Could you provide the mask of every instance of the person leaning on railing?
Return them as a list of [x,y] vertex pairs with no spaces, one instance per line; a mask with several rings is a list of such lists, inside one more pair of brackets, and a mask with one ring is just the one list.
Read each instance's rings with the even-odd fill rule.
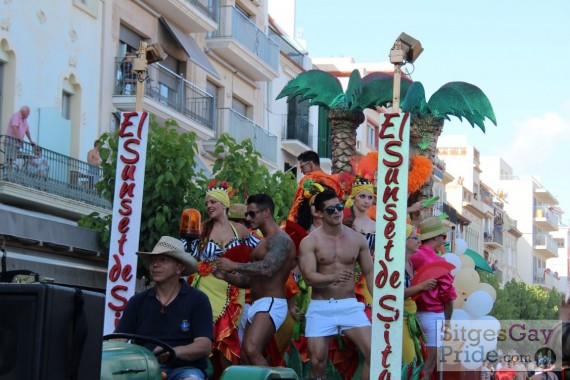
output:
[[27,119],[30,113],[30,108],[27,106],[22,106],[19,111],[15,112],[10,118],[6,134],[6,155],[8,167],[12,167],[17,156],[18,149],[22,147],[24,139],[26,135],[31,144],[36,145],[32,140],[29,130]]

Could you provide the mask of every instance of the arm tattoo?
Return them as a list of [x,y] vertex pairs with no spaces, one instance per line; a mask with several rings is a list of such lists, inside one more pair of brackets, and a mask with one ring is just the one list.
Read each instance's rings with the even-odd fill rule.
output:
[[224,280],[229,283],[234,285],[240,288],[249,288],[250,286],[250,280],[248,276],[247,275],[243,275],[239,273],[232,273],[224,272]]
[[260,276],[271,277],[280,269],[287,257],[289,252],[292,247],[292,242],[287,236],[279,235],[269,238],[266,243],[267,249],[267,253],[263,260],[255,262],[242,264],[239,264],[236,271],[247,276]]

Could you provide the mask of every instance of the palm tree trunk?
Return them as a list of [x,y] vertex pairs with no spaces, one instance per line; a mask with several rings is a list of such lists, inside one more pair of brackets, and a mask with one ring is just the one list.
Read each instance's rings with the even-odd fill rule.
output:
[[[438,139],[441,134],[444,124],[443,118],[438,118],[431,116],[417,116],[412,119],[410,134],[410,157],[414,156],[418,154],[422,155],[428,158],[435,167],[435,159],[437,151],[437,143]],[[431,175],[427,182],[423,184],[419,190],[412,194],[410,194],[408,203],[412,204],[418,201],[422,201],[433,197],[433,178]]]
[[360,124],[364,121],[364,114],[361,112],[352,112],[345,108],[331,108],[328,113],[328,117],[331,123],[332,145],[332,174],[344,172],[353,173],[353,169],[350,163],[350,157],[356,155],[356,130]]

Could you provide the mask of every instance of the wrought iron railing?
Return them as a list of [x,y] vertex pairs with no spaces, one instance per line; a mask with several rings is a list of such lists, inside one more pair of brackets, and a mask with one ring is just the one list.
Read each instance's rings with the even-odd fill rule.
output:
[[18,140],[0,134],[0,181],[9,182],[38,190],[47,193],[78,201],[95,206],[110,209],[111,205],[108,201],[98,195],[94,185],[101,179],[101,169],[84,162],[38,146],[33,146],[26,142],[20,144]]
[[227,132],[239,143],[248,138],[253,142],[254,149],[258,151],[264,159],[276,163],[277,159],[278,137],[263,128],[244,116],[231,109],[219,109],[219,120],[220,124],[219,133]]
[[284,115],[284,119],[282,137],[283,139],[292,140],[297,140],[308,146],[312,146],[312,133],[313,125],[305,118],[299,115]]
[[[276,42],[234,6],[221,6],[220,11],[219,29],[209,34],[207,38],[224,38],[228,37],[236,39],[238,41],[251,52],[276,71],[278,70],[279,58],[279,44]],[[227,24],[231,22],[231,26]]]
[[[176,111],[197,122],[211,130],[215,130],[215,125],[214,96],[209,94],[184,78],[158,63],[156,63],[148,66],[148,75],[145,81],[145,96],[149,97],[156,100],[171,109]],[[122,57],[116,58],[115,95],[123,95],[132,96],[136,95],[136,87],[137,77],[132,71],[132,64],[128,58]]]

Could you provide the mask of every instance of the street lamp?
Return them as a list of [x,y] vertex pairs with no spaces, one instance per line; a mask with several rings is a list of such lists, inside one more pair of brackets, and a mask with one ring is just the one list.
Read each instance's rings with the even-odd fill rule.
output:
[[166,59],[167,55],[158,43],[154,43],[149,45],[144,41],[141,40],[137,58],[134,59],[133,66],[133,72],[137,75],[136,97],[135,112],[142,112],[142,99],[144,95],[144,82],[147,76],[147,71],[148,65]]
[[399,112],[400,96],[401,68],[402,65],[407,62],[412,63],[419,57],[423,50],[420,42],[405,33],[401,33],[397,40],[395,42],[390,52],[390,61],[394,66],[393,102],[392,107],[393,112]]

